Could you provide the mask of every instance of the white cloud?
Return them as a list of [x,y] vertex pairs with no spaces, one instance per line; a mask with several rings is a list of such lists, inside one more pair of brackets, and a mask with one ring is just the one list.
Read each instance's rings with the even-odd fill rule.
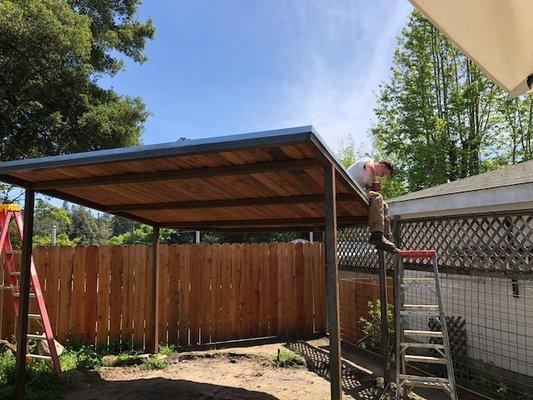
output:
[[[352,135],[356,143],[362,143],[365,149],[370,149],[371,145],[368,133],[372,121],[375,96],[380,83],[390,75],[391,58],[396,44],[396,37],[407,20],[411,7],[407,1],[366,2],[338,1],[318,2],[312,3],[305,1],[297,4],[292,16],[296,15],[296,21],[292,21],[294,38],[288,44],[288,69],[299,68],[296,81],[294,71],[284,86],[284,92],[280,97],[279,107],[283,109],[283,125],[290,126],[312,124],[326,141],[330,147],[337,148],[342,140]],[[302,35],[297,33],[301,27],[308,29],[315,27],[312,33]],[[318,39],[320,46],[314,45]]]

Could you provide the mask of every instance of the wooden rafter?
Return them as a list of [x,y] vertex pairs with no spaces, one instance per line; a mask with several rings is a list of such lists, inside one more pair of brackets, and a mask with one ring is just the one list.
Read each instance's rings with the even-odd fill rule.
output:
[[78,178],[73,178],[30,183],[31,187],[36,190],[86,186],[107,185],[172,180],[229,176],[247,175],[257,173],[302,170],[322,168],[322,163],[317,159],[301,159],[293,160],[255,163],[240,165],[209,167],[160,171],[140,173],[133,173],[105,176]]

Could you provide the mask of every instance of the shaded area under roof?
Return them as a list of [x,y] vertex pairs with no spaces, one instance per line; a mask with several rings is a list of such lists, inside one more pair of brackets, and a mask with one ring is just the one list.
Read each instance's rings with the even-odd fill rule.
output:
[[41,193],[156,226],[183,229],[222,230],[303,230],[324,229],[324,168],[333,166],[336,171],[337,216],[339,226],[360,224],[366,221],[368,201],[364,192],[349,176],[311,126],[294,128],[118,149],[114,149],[0,163],[0,180],[35,190]]

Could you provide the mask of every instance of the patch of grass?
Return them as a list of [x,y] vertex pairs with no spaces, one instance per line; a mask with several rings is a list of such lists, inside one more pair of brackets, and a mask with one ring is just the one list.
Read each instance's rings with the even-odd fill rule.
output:
[[158,358],[149,358],[144,360],[142,365],[141,368],[145,370],[157,370],[164,369],[167,365],[167,364],[166,360]]
[[159,353],[164,355],[169,356],[175,351],[175,347],[172,345],[160,345],[159,349]]
[[301,356],[294,352],[288,349],[280,349],[275,359],[274,359],[276,366],[281,367],[294,367],[300,365],[305,365],[305,359]]

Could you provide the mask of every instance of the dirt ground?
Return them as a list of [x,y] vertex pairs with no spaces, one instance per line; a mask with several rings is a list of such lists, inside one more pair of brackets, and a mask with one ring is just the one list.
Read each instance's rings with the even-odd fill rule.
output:
[[[294,349],[303,354],[307,361],[307,366],[287,368],[276,367],[273,362],[278,350],[285,345],[281,343],[247,347],[235,347],[214,351],[175,353],[168,358],[169,365],[163,370],[144,371],[139,366],[119,367],[102,367],[99,372],[84,372],[74,371],[72,377],[72,385],[64,397],[65,400],[144,400],[148,399],[167,400],[173,399],[190,400],[210,399],[223,400],[242,400],[246,399],[267,400],[275,399],[298,400],[321,400],[330,398],[330,384],[327,379],[327,354],[319,347],[320,343],[299,342]],[[343,387],[347,387],[344,398],[369,399],[377,400],[381,397],[381,389],[377,390],[375,375],[369,370],[358,368],[354,374],[350,371],[343,371]]]
[[215,352],[188,353],[169,357],[169,366],[162,370],[144,371],[137,366],[123,367],[102,367],[99,373],[91,372],[77,374],[72,389],[66,394],[65,399],[70,400],[122,399],[135,400],[156,399],[160,400],[173,399],[193,400],[202,399],[226,399],[230,400],[251,399],[265,400],[274,399],[303,399],[316,400],[329,398],[329,382],[309,370],[305,366],[293,368],[278,368],[273,365],[272,361],[281,345],[267,345],[241,349],[231,349]]

